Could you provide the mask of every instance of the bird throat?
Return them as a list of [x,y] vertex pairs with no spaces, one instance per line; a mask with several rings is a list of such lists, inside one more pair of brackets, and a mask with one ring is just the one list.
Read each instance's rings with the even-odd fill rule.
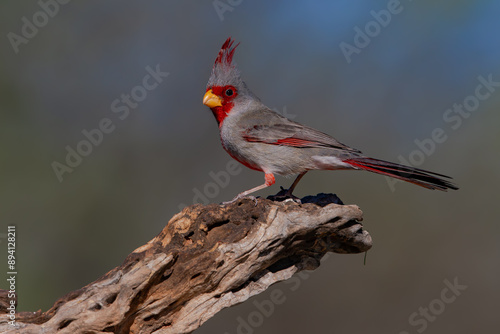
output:
[[222,105],[222,106],[211,108],[211,110],[213,113],[218,123],[219,127],[221,127],[224,120],[228,115],[234,105],[232,102],[227,102]]

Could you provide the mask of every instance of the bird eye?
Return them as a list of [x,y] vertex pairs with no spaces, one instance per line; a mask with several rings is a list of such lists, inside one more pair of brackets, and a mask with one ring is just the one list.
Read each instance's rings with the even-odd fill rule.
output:
[[232,89],[228,89],[225,91],[225,95],[229,97],[233,95],[234,93]]

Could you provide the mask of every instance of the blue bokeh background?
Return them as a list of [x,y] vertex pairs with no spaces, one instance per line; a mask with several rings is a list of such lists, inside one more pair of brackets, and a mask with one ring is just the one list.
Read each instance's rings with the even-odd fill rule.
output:
[[[500,256],[497,193],[500,140],[500,86],[458,123],[445,122],[447,110],[474,95],[481,76],[500,83],[500,1],[401,1],[396,14],[370,38],[369,43],[347,58],[340,45],[355,45],[356,28],[363,30],[375,21],[372,11],[379,13],[395,1],[250,1],[246,0],[194,1],[72,1],[64,5],[24,43],[13,47],[12,33],[22,36],[23,16],[29,21],[43,9],[37,1],[3,1],[0,5],[0,151],[2,155],[0,170],[0,268],[6,268],[6,225],[16,225],[19,311],[47,310],[59,296],[88,284],[122,262],[131,251],[153,238],[183,205],[191,205],[198,190],[212,202],[227,201],[241,191],[263,183],[263,174],[244,168],[225,187],[206,193],[213,174],[225,170],[230,158],[221,147],[215,119],[201,101],[214,59],[223,41],[230,35],[241,42],[234,57],[248,86],[269,106],[297,121],[322,130],[373,157],[394,161],[409,160],[422,168],[453,176],[461,189],[456,192],[442,193],[400,183],[391,186],[384,177],[362,172],[310,172],[298,186],[297,196],[335,191],[346,203],[359,205],[364,212],[365,224],[375,241],[364,266],[363,256],[331,255],[294,290],[284,282],[238,306],[223,311],[200,328],[196,333],[237,333],[257,309],[254,303],[269,300],[271,291],[281,289],[286,300],[252,329],[256,333],[337,333],[415,333],[424,326],[408,322],[411,314],[440,300],[442,290],[456,278],[466,289],[426,324],[425,333],[487,333],[498,327]],[[68,145],[74,149],[84,137],[81,131],[94,129],[107,117],[115,127],[71,173],[64,173],[60,183],[51,165],[56,161],[64,164]],[[110,105],[142,83],[148,67],[158,66],[169,75],[121,120]],[[443,129],[447,139],[424,154],[415,141],[428,141],[436,127]],[[263,197],[273,193],[293,180],[278,177],[276,185],[259,193]],[[214,6],[223,3],[228,10],[219,14]]]

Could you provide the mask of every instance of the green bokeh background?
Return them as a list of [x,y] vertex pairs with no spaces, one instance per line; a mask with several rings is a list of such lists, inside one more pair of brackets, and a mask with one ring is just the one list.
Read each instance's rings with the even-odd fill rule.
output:
[[[392,189],[384,177],[362,172],[310,172],[297,187],[297,196],[335,191],[345,203],[359,205],[364,212],[364,223],[375,241],[364,266],[363,255],[331,255],[292,292],[290,283],[282,283],[238,306],[223,311],[200,328],[196,333],[238,333],[239,318],[247,320],[257,309],[254,302],[268,301],[273,290],[282,290],[285,300],[252,331],[258,333],[335,333],[415,333],[424,327],[410,324],[409,316],[439,299],[447,279],[468,287],[427,325],[425,333],[488,333],[498,328],[500,257],[498,214],[500,87],[454,130],[443,118],[446,111],[475,93],[479,75],[500,82],[500,3],[492,1],[401,1],[400,12],[348,61],[340,48],[341,42],[354,44],[356,26],[362,29],[375,18],[371,12],[386,9],[389,1],[221,1],[231,8],[219,16],[212,1],[72,1],[64,5],[16,54],[7,34],[21,34],[24,16],[30,21],[41,8],[38,2],[4,0],[0,5],[0,154],[0,267],[6,273],[6,226],[17,225],[17,288],[20,311],[48,310],[57,298],[89,283],[121,263],[129,253],[155,236],[182,205],[192,204],[196,189],[203,193],[215,173],[225,170],[230,158],[221,147],[215,119],[201,101],[218,48],[229,35],[241,42],[234,57],[248,85],[266,104],[297,121],[319,129],[373,157],[396,161],[412,157],[419,167],[454,176],[461,190],[445,194],[398,182]],[[51,165],[55,161],[64,163],[67,145],[73,148],[84,138],[81,131],[94,129],[106,117],[117,127],[59,183]],[[170,75],[121,121],[111,108],[113,101],[142,83],[147,68],[158,65]],[[244,168],[209,200],[219,203],[263,182],[263,174]],[[447,139],[419,161],[415,141],[428,139],[435,128],[443,128]],[[292,179],[278,178],[275,186],[260,193],[263,197],[290,183]]]

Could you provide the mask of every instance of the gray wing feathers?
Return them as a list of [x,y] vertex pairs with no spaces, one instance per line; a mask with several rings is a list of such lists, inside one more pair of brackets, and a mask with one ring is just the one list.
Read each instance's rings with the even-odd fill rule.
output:
[[341,143],[334,138],[318,130],[296,123],[271,111],[269,113],[262,111],[252,117],[251,122],[248,118],[241,123],[249,122],[250,126],[243,124],[243,137],[248,141],[265,143],[275,145],[284,145],[298,147],[331,148],[346,150],[350,152],[361,153],[360,151]]

